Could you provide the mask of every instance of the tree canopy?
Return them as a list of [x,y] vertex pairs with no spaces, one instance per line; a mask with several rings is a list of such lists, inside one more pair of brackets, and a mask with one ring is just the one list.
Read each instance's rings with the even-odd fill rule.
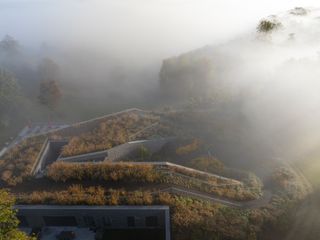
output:
[[19,221],[16,217],[16,210],[13,209],[14,201],[15,203],[14,197],[12,197],[9,193],[4,190],[0,190],[0,240],[30,240],[33,238],[28,237],[25,233],[21,232],[18,228]]
[[0,42],[0,53],[9,54],[16,54],[19,50],[19,44],[14,38],[9,35],[6,35]]
[[43,59],[38,69],[41,80],[40,79],[40,83],[39,96],[38,97],[41,103],[48,106],[48,107],[55,108],[58,103],[61,97],[61,91],[58,83],[59,79],[59,67],[53,60],[49,59]]
[[10,111],[11,109],[12,111],[13,105],[16,101],[19,94],[19,88],[17,83],[15,77],[8,72],[2,69],[0,69],[0,125],[6,125],[6,117],[7,119]]

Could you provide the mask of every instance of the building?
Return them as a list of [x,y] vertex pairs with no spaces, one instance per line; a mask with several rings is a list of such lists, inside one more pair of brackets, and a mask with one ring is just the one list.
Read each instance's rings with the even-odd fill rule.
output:
[[48,227],[61,227],[61,231],[66,227],[88,228],[95,232],[99,232],[103,239],[137,239],[170,240],[170,215],[168,206],[70,206],[48,205],[16,205],[15,207],[18,211],[18,218],[20,221],[20,227],[24,229],[40,229]]

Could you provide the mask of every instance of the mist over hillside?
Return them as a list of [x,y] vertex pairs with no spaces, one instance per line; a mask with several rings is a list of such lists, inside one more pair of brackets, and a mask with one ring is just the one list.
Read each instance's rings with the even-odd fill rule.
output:
[[[224,44],[202,48],[180,56],[165,60],[161,70],[160,81],[164,94],[168,94],[173,99],[180,99],[203,97],[211,97],[217,102],[222,99],[226,102],[237,102],[233,107],[246,119],[250,128],[248,134],[265,145],[275,157],[287,159],[299,159],[309,151],[318,147],[319,134],[317,134],[319,115],[315,110],[319,108],[320,101],[318,92],[320,87],[318,82],[319,76],[319,34],[318,29],[320,12],[316,9],[309,9],[298,8],[265,18],[250,32]],[[262,28],[264,23],[269,24],[275,28],[266,29]]]
[[[261,142],[260,148],[269,153],[268,157],[288,159],[298,159],[317,146],[318,135],[316,131],[319,116],[314,110],[318,108],[320,101],[318,93],[320,87],[317,81],[319,74],[318,66],[319,62],[318,50],[319,34],[318,29],[320,12],[316,9],[297,8],[276,15],[272,15],[257,22],[250,31],[224,43],[207,46],[182,55],[164,60],[161,67],[157,64],[141,65],[134,61],[129,66],[110,52],[100,51],[93,48],[63,45],[54,47],[44,43],[36,50],[32,50],[12,37],[5,37],[2,42],[2,67],[12,73],[20,87],[20,95],[26,100],[14,112],[18,114],[22,126],[30,121],[62,121],[71,122],[96,116],[130,107],[157,108],[195,104],[210,98],[210,109],[218,109],[220,116],[226,112],[233,112],[234,118],[230,123],[231,128],[242,129],[243,133],[239,138],[247,139],[247,144]],[[39,68],[42,61],[48,58],[54,62],[58,76],[53,76],[61,90],[61,97],[54,108],[49,108],[38,101],[41,79]],[[263,23],[270,24],[271,28],[264,29]],[[238,119],[245,119],[245,125],[239,122]],[[261,154],[258,150],[254,158]],[[223,121],[214,118],[211,121]]]
[[[237,210],[216,205],[209,211],[199,205],[198,217],[187,222],[184,214],[193,215],[190,209],[199,202],[188,200],[189,208],[172,197],[170,201],[177,204],[174,214],[181,236],[187,236],[189,228],[208,240],[207,233],[226,236],[231,232],[230,239],[281,239],[289,232],[286,239],[318,239],[319,220],[320,130],[320,9],[306,6],[319,4],[314,0],[305,1],[306,7],[300,7],[301,1],[281,2],[273,0],[263,3],[251,0],[201,1],[162,0],[158,1],[139,0],[133,3],[127,0],[58,1],[42,0],[2,0],[0,4],[0,147],[15,144],[0,160],[1,184],[14,183],[11,187],[15,191],[27,190],[37,179],[30,175],[44,146],[50,148],[51,140],[61,141],[64,145],[54,150],[55,160],[81,155],[107,151],[118,146],[158,139],[172,139],[152,154],[145,148],[138,149],[134,161],[161,162],[166,161],[204,171],[213,168],[212,174],[224,174],[228,177],[241,173],[258,186],[251,198],[257,200],[269,192],[268,204],[255,208]],[[14,139],[24,126],[45,122],[49,130],[52,123],[78,123],[82,121],[86,123],[66,126],[57,131],[31,137],[20,143]],[[57,163],[51,173],[57,179],[55,183],[71,202],[72,197],[65,181],[60,179],[77,178],[77,167]],[[49,180],[45,175],[48,168],[44,167],[39,173],[44,183],[31,188],[36,191],[38,187],[45,192],[36,192],[31,196],[42,204],[47,200],[36,194],[59,197],[58,190],[55,194],[46,192]],[[107,186],[110,179],[117,183],[123,177],[125,187],[130,176],[124,178],[120,171],[131,172],[124,168],[112,169],[103,163],[110,173],[102,182]],[[94,186],[101,181],[101,176],[93,174],[89,163],[81,171],[91,173],[75,180],[80,184],[83,179]],[[252,186],[241,193],[240,185],[232,189],[225,185],[221,194],[238,196],[252,194]],[[101,118],[95,118],[129,108],[140,108]],[[70,170],[70,176],[59,175],[65,167]],[[157,184],[163,185],[162,175],[156,175]],[[140,169],[133,168],[138,180]],[[201,181],[197,190],[205,188]],[[104,191],[100,192],[103,199],[107,196]],[[135,188],[138,182],[133,182],[130,187]],[[203,224],[208,228],[201,233]],[[191,186],[182,181],[186,189]],[[213,184],[214,193],[220,195]],[[237,220],[229,226],[230,219]],[[87,191],[79,185],[79,191]],[[156,183],[149,179],[150,186]]]

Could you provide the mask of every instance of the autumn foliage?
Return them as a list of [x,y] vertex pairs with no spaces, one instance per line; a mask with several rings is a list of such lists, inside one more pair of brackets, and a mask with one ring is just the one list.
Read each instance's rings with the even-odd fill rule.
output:
[[69,129],[64,130],[56,133],[54,137],[66,137],[70,139],[68,144],[63,147],[62,156],[64,157],[99,151],[105,150],[113,147],[136,139],[135,134],[140,131],[157,122],[157,118],[151,115],[140,115],[131,111],[131,113],[121,114],[116,116],[108,117],[97,122],[90,127],[92,123],[86,124],[75,125]]
[[55,162],[54,164],[50,165],[48,169],[47,176],[55,181],[60,181],[65,182],[72,179],[75,180],[92,180],[113,181],[148,182],[154,182],[160,178],[160,174],[154,170],[154,168],[150,165],[133,165],[129,163],[127,164],[115,164],[103,163],[95,164],[89,163],[81,164],[77,164],[61,162]]
[[164,192],[155,191],[154,192],[138,190],[134,191],[128,191],[124,189],[106,189],[101,186],[91,187],[84,187],[80,185],[72,185],[66,189],[58,191],[37,191],[30,194],[22,194],[19,199],[19,203],[28,204],[51,204],[74,205],[166,205],[170,207],[172,230],[173,237],[178,240],[187,239],[195,240],[202,239],[208,239],[203,236],[219,236],[223,239],[246,239],[248,235],[260,230],[258,227],[254,230],[255,224],[260,224],[259,220],[264,218],[258,213],[252,212],[252,218],[250,211],[225,207],[221,205],[193,199]]
[[67,182],[73,180],[83,181],[116,182],[156,183],[162,183],[180,186],[184,188],[193,189],[208,193],[212,193],[222,197],[226,197],[231,199],[242,200],[254,199],[260,196],[257,193],[239,182],[228,179],[205,175],[191,171],[174,167],[170,167],[166,169],[160,168],[156,166],[146,164],[138,165],[127,163],[109,164],[111,163],[97,163],[77,164],[61,162],[57,162],[48,167],[47,177],[58,182]]
[[197,150],[198,150],[198,149],[200,145],[200,140],[198,139],[193,139],[191,143],[181,146],[176,149],[176,154],[179,155],[184,155],[189,154]]
[[32,168],[36,161],[40,151],[45,141],[45,137],[40,136],[29,138],[24,140],[17,145],[10,149],[0,160],[0,168],[1,180],[5,182],[10,185],[15,185],[23,181],[27,177],[31,176],[31,172]]

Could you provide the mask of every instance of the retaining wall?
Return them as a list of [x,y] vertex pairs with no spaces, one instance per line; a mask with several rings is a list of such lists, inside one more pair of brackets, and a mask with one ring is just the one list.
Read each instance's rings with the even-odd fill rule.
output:
[[106,159],[107,161],[111,161],[124,160],[130,157],[135,157],[139,156],[139,152],[141,148],[142,147],[146,148],[150,153],[153,153],[158,151],[167,143],[173,139],[171,138],[160,138],[162,139],[149,140],[135,141],[126,143],[115,147],[108,150],[108,155]]

